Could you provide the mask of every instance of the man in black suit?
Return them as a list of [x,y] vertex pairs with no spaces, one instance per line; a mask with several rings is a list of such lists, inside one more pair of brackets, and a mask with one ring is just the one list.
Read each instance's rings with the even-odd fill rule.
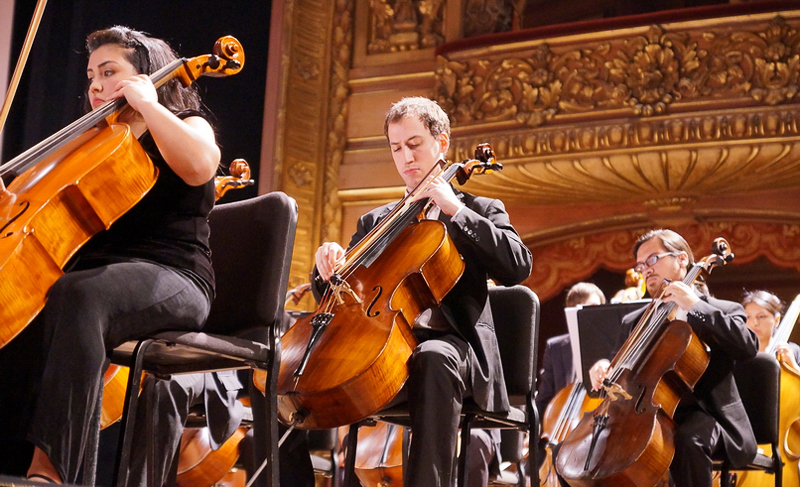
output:
[[[405,485],[433,487],[454,485],[456,440],[463,399],[470,397],[481,407],[491,411],[506,411],[509,406],[488,298],[487,277],[502,285],[515,285],[530,276],[532,256],[510,223],[502,202],[458,191],[441,178],[434,178],[418,197],[431,199],[435,205],[426,218],[442,221],[465,263],[464,273],[439,306],[423,313],[412,326],[420,342],[409,361],[409,377],[404,390],[408,398],[412,427],[412,436]],[[384,128],[397,170],[409,192],[425,180],[430,170],[446,155],[450,142],[450,126],[448,117],[434,101],[412,96],[393,105],[385,120]],[[337,264],[344,256],[344,248],[333,242],[326,242],[317,250],[316,259],[320,279],[326,281],[337,271]],[[360,241],[397,203],[391,203],[371,211],[360,218],[350,246]]]
[[[756,450],[756,441],[732,375],[735,362],[752,358],[758,352],[758,339],[754,332],[747,328],[745,311],[739,303],[716,299],[703,293],[703,289],[691,288],[681,281],[694,263],[693,255],[686,241],[678,234],[670,230],[658,229],[646,233],[635,244],[633,252],[637,262],[636,270],[644,275],[649,295],[656,297],[664,281],[669,280],[660,301],[677,305],[677,319],[686,321],[698,336],[710,349],[710,361],[706,370],[694,388],[693,393],[683,397],[676,410],[674,417],[677,427],[675,439],[675,455],[670,466],[672,482],[678,487],[712,487],[712,458],[728,457],[734,467],[743,465],[754,457]],[[600,360],[589,370],[593,388],[597,391],[602,385],[602,380],[611,374],[609,360]],[[643,314],[644,309],[623,317],[622,328],[627,336]]]
[[[569,333],[548,338],[543,355],[543,365],[540,372],[535,402],[541,417],[544,413],[546,408],[555,395],[569,384],[575,381],[576,374],[574,370],[571,340]],[[569,308],[579,306],[601,305],[606,303],[605,295],[595,284],[587,282],[580,282],[570,287],[565,300],[565,307]]]

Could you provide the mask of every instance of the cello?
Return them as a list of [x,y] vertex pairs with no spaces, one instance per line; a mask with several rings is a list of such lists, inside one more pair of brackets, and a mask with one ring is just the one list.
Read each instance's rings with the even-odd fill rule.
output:
[[552,457],[552,448],[562,442],[578,423],[582,414],[593,410],[600,404],[601,399],[588,396],[586,389],[580,380],[566,386],[555,395],[546,408],[542,420],[542,431],[541,438],[547,440],[545,447],[546,452],[544,460],[539,470],[540,485],[550,487],[560,487]]
[[[63,273],[63,268],[73,255],[95,234],[105,229],[135,205],[155,184],[157,172],[149,158],[133,136],[128,125],[115,122],[119,113],[129,105],[123,97],[104,104],[0,167],[0,177],[18,173],[5,192],[0,192],[0,349],[22,331],[44,307],[47,291]],[[214,53],[189,59],[180,58],[168,64],[150,76],[156,88],[175,78],[187,86],[200,76],[226,76],[238,73],[244,64],[244,54],[240,43],[234,37],[224,36],[215,43]]]
[[[592,414],[586,414],[561,445],[557,461],[557,471],[573,487],[594,486],[645,487],[654,486],[665,476],[675,451],[674,439],[675,427],[672,417],[682,397],[693,390],[708,365],[710,358],[706,347],[686,321],[670,320],[670,316],[676,309],[676,303],[663,303],[655,309],[666,288],[662,289],[646,309],[641,319],[611,362],[612,372],[604,382],[603,401]],[[712,253],[687,270],[683,283],[690,287],[702,275],[707,275],[716,265],[724,265],[733,259],[726,240],[719,238],[714,241]]]
[[396,425],[379,421],[372,427],[364,425],[359,429],[354,469],[357,477],[364,487],[403,487],[403,432],[404,428]]
[[[282,353],[278,381],[278,416],[281,421],[303,429],[332,428],[357,422],[380,410],[400,391],[408,376],[407,360],[418,343],[410,327],[422,310],[438,306],[460,277],[465,265],[443,223],[437,220],[418,220],[429,202],[428,198],[416,199],[427,187],[430,179],[423,179],[388,215],[359,242],[347,251],[314,313],[298,320],[281,338]],[[456,178],[462,184],[473,174],[487,173],[500,168],[489,145],[481,144],[475,151],[476,158],[457,163],[434,164],[427,176],[441,176],[446,182]],[[264,372],[255,378],[260,381],[264,379]]]
[[[800,485],[800,425],[800,406],[798,406],[798,391],[800,391],[800,371],[789,362],[781,358],[780,391],[779,441],[781,457],[783,461],[783,484],[789,486]],[[787,343],[800,313],[800,294],[793,301],[783,317],[766,350],[771,355],[776,356],[777,346],[783,343]],[[737,486],[744,487],[765,487],[775,485],[774,476],[760,471],[737,471]],[[765,455],[772,456],[771,445],[759,445]]]

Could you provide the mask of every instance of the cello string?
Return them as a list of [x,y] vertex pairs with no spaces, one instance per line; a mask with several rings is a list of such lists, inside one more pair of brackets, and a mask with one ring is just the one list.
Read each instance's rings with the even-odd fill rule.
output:
[[[627,353],[625,353],[620,361],[621,366],[614,371],[615,380],[619,377],[618,372],[626,368],[633,369],[641,357],[650,349],[652,344],[660,335],[663,326],[676,306],[675,302],[661,303],[665,306],[659,306],[653,318],[644,322],[641,332],[641,338],[634,342]],[[705,270],[701,262],[692,267],[683,280],[684,284],[692,285],[698,277],[701,270]],[[663,289],[660,294],[656,299],[659,300],[663,297]]]
[[[63,147],[78,135],[95,126],[127,104],[125,98],[117,98],[106,103],[76,120],[57,132],[6,163],[0,166],[0,176],[4,176],[13,172],[22,173],[31,166]],[[154,84],[162,85],[187,59],[181,58],[168,64],[151,75]]]
[[[379,226],[379,231],[373,232],[364,237],[363,241],[373,235],[375,240],[367,249],[359,252],[348,264],[342,275],[345,280],[361,265],[366,261],[376,258],[395,237],[415,218],[428,202],[429,198],[409,202],[413,197],[426,189],[433,178],[426,177],[384,218],[385,224]],[[459,164],[451,164],[443,168],[439,168],[439,173],[435,177],[441,177],[449,182],[454,176]],[[439,166],[434,166],[428,175],[432,174]],[[358,244],[357,249],[362,248]]]

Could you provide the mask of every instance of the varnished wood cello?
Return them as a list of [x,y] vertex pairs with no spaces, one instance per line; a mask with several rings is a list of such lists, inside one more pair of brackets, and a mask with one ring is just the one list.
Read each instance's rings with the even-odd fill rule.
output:
[[[648,487],[656,485],[664,476],[675,452],[673,415],[682,396],[691,391],[708,366],[710,354],[686,321],[669,321],[676,303],[663,303],[656,311],[653,305],[661,300],[657,295],[611,363],[612,373],[604,382],[603,401],[593,413],[586,415],[562,443],[557,460],[557,471],[571,486]],[[723,265],[733,259],[726,240],[719,238],[714,241],[713,254],[696,263],[686,274],[682,282],[691,287],[702,274],[707,274],[717,265]]]
[[[410,327],[422,310],[437,306],[456,283],[464,269],[464,263],[442,222],[433,220],[416,221],[427,205],[427,199],[416,200],[417,195],[428,186],[424,179],[371,231],[346,253],[343,264],[339,267],[315,312],[297,321],[281,339],[282,353],[278,386],[278,408],[281,421],[302,428],[331,428],[356,422],[380,410],[400,391],[408,375],[407,361],[417,343]],[[485,144],[476,148],[476,159],[433,167],[430,175],[441,176],[446,182],[456,177],[462,184],[472,175],[499,169],[490,147]]]
[[577,425],[583,413],[592,411],[600,404],[601,399],[589,396],[582,382],[578,381],[566,386],[554,396],[546,408],[541,422],[542,426],[542,433],[541,437],[547,441],[545,448],[545,457],[539,471],[540,486],[559,487],[560,483],[557,477],[552,455],[552,448],[562,442],[566,437]]
[[[781,366],[780,395],[779,442],[781,458],[784,463],[783,470],[783,485],[790,486],[800,485],[800,417],[800,371],[792,364],[783,359],[779,359]],[[766,350],[771,355],[776,356],[777,345],[787,343],[800,313],[800,294],[793,301],[783,317]],[[737,487],[772,487],[775,483],[774,476],[760,471],[742,471],[737,473]],[[759,445],[765,455],[772,456],[770,445]]]
[[[156,182],[157,172],[144,151],[132,135],[127,124],[116,123],[116,115],[128,105],[123,97],[108,102],[0,167],[0,177],[10,174],[19,174],[0,197],[0,347],[4,346],[25,328],[44,306],[47,291],[63,273],[63,267],[80,247],[93,235],[105,229],[137,203]],[[187,86],[200,76],[225,76],[238,73],[244,62],[244,53],[238,41],[231,36],[218,39],[213,53],[189,59],[177,59],[150,76],[157,88],[175,77]]]
[[357,477],[364,487],[403,487],[403,427],[383,422],[377,422],[373,427],[363,426],[359,429],[354,469]]

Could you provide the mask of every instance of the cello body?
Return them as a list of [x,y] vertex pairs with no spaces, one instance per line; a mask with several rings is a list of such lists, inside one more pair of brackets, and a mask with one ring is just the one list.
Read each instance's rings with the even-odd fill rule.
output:
[[239,456],[239,444],[247,432],[247,427],[239,427],[217,450],[213,450],[210,443],[208,427],[201,428],[187,428],[182,435],[179,456],[176,483],[178,487],[209,487],[216,484],[221,479],[233,468]]
[[583,413],[594,410],[600,403],[602,399],[590,397],[587,393],[582,383],[576,382],[566,386],[555,395],[546,408],[542,420],[542,438],[548,440],[545,450],[545,457],[539,471],[540,486],[560,487],[552,457],[552,446],[561,443],[566,437],[577,425]]
[[[122,111],[129,108],[124,98],[116,98],[107,102],[0,167],[0,177],[13,173],[19,174],[0,196],[0,349],[22,331],[44,307],[47,291],[63,273],[63,267],[89,238],[105,229],[135,205],[154,185],[158,175],[157,170],[126,124],[115,123]],[[240,43],[234,37],[224,36],[215,43],[214,54],[174,60],[149,76],[157,89],[171,79],[177,79],[186,86],[202,75],[221,77],[238,73],[243,66],[244,54]]]
[[396,425],[381,422],[377,422],[374,427],[363,426],[359,429],[354,470],[363,487],[403,487],[403,457],[402,444],[403,428]]
[[[709,358],[704,345],[686,322],[672,321],[646,355],[649,359],[635,370],[623,370],[616,382],[633,396],[629,399],[613,400],[607,396],[593,414],[586,414],[575,429],[563,441],[557,461],[557,470],[572,487],[606,486],[611,487],[647,487],[656,485],[665,475],[674,454],[674,424],[672,416],[682,396],[691,391],[707,367]],[[593,418],[601,408],[607,408],[608,422],[598,435],[590,459],[589,454],[593,438]],[[588,457],[588,468],[584,468]]]
[[102,129],[92,128],[20,175],[8,186],[8,190],[17,196],[16,202],[10,207],[6,218],[0,219],[0,349],[23,330],[44,306],[48,289],[63,273],[63,267],[80,247],[95,234],[107,228],[140,200],[156,182],[157,170],[125,124],[113,124]]
[[435,220],[424,220],[406,227],[382,251],[379,257],[368,266],[358,266],[346,279],[351,292],[326,296],[331,307],[332,318],[310,351],[307,366],[301,375],[296,374],[307,352],[315,319],[326,310],[324,300],[316,312],[299,319],[281,338],[282,353],[278,385],[278,414],[281,421],[303,429],[332,428],[357,422],[380,410],[400,391],[408,376],[407,362],[417,344],[411,326],[422,310],[438,305],[464,271],[464,264],[443,223]]

